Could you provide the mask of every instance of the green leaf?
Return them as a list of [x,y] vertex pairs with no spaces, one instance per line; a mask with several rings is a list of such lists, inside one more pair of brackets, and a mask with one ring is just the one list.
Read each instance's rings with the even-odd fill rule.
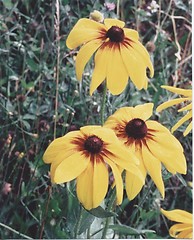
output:
[[95,219],[95,216],[91,214],[87,211],[84,210],[84,211],[81,223],[79,233],[77,234],[80,234],[84,232],[88,229]]
[[109,212],[105,210],[100,206],[96,208],[90,210],[89,213],[90,213],[95,216],[99,218],[105,218],[113,216],[117,216],[117,214],[112,212]]
[[114,224],[116,225],[109,225],[109,228],[119,233],[129,235],[139,235],[147,233],[155,233],[155,231],[153,230],[138,230],[134,228],[124,225]]

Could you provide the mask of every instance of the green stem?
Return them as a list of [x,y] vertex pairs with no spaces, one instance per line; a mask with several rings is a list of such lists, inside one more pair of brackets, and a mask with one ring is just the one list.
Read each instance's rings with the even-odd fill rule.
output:
[[81,206],[79,217],[75,226],[75,233],[74,238],[76,239],[79,233],[82,219],[83,217],[84,208]]
[[[112,209],[114,205],[116,198],[116,191],[114,188],[113,191],[110,197],[109,205],[108,206],[107,210],[109,213]],[[106,239],[106,235],[108,230],[109,224],[111,217],[107,217],[109,218],[106,218],[106,220],[102,235],[101,239]]]
[[105,86],[104,86],[102,99],[101,110],[100,114],[101,120],[101,125],[105,124],[104,123],[104,116],[105,108],[106,100],[107,86],[106,82],[105,81]]

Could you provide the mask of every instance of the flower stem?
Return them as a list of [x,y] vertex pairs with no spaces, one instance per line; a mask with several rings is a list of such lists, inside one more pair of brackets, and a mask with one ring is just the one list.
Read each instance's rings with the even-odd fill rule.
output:
[[101,125],[105,124],[104,123],[104,116],[105,108],[106,100],[107,86],[106,81],[105,84],[103,91],[102,101],[100,114],[101,120]]
[[79,233],[82,219],[83,217],[84,208],[81,206],[80,213],[75,226],[74,238],[76,239]]
[[[114,205],[116,198],[116,192],[114,188],[113,191],[110,197],[109,205],[108,206],[107,210],[109,213],[112,209]],[[101,239],[106,239],[106,236],[108,229],[109,224],[111,217],[110,217],[106,218],[106,220],[105,225],[103,230]]]

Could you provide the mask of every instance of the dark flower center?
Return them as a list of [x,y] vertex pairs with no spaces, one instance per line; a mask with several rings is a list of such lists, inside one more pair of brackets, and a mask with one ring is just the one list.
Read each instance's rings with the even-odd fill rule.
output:
[[84,149],[91,153],[95,154],[100,152],[102,148],[103,144],[103,141],[101,139],[94,135],[95,136],[91,136],[86,139],[84,145]]
[[115,26],[113,26],[107,31],[106,36],[107,37],[109,38],[111,42],[116,42],[118,43],[123,41],[124,39],[124,32],[122,28]]
[[125,128],[126,134],[127,132],[128,137],[131,137],[135,139],[140,139],[145,137],[147,133],[147,128],[146,124],[142,119],[136,118],[128,122]]

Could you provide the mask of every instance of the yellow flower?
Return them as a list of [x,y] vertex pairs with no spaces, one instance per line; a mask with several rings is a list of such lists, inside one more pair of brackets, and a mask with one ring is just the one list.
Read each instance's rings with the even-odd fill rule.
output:
[[[117,197],[117,204],[121,204],[123,196],[123,186],[121,174],[117,167],[118,166],[126,169],[131,172],[135,172],[143,183],[144,180],[136,165],[139,160],[123,146],[116,136],[114,132],[110,129],[99,126],[86,126],[77,131],[70,132],[64,136],[56,139],[49,145],[43,157],[44,163],[51,163],[51,182],[59,184],[76,179],[77,181],[77,195],[79,200],[87,210],[98,207],[105,197],[108,189],[109,175],[109,169],[111,169],[114,177]],[[130,161],[125,160],[130,157]]]
[[[193,102],[192,101],[192,90],[188,89],[189,90],[185,89],[168,86],[160,86],[163,88],[171,92],[185,96],[180,98],[170,100],[158,106],[156,110],[157,111],[159,112],[166,108],[170,107],[174,105],[182,103],[185,101]],[[180,112],[188,110],[188,113],[177,122],[171,129],[172,133],[178,128],[185,122],[190,119],[192,119],[192,103],[189,103],[188,105],[178,110],[178,112]],[[187,127],[183,134],[185,137],[192,129],[192,120]]]
[[[108,127],[114,130],[117,136],[124,144],[124,145],[136,155],[140,161],[139,169],[140,169],[145,179],[147,173],[149,174],[163,197],[164,197],[164,184],[162,179],[161,168],[161,163],[165,166],[168,171],[174,174],[177,172],[184,174],[186,173],[186,160],[183,153],[183,149],[181,145],[177,139],[169,132],[169,130],[156,121],[148,120],[152,114],[153,108],[153,103],[146,103],[148,104],[139,105],[135,107],[124,107],[119,109],[111,116],[107,120],[103,126]],[[126,191],[129,199],[131,200],[138,194],[141,189],[143,185],[135,175],[127,170],[126,173]]]
[[100,84],[106,79],[108,88],[112,94],[120,94],[125,88],[128,82],[128,78],[129,76],[138,89],[147,88],[147,84],[148,80],[146,74],[146,68],[148,67],[150,71],[150,77],[152,77],[154,73],[154,69],[147,51],[139,41],[139,36],[137,31],[130,29],[124,28],[125,22],[115,19],[105,19],[104,24],[88,19],[84,18],[79,20],[73,28],[68,37],[66,43],[68,48],[74,49],[83,44],[76,58],[76,73],[78,80],[82,80],[82,74],[86,64],[94,53],[96,52],[95,57],[95,64],[90,87],[90,93],[91,95]]
[[192,238],[192,228],[193,224],[192,219],[192,214],[186,211],[177,209],[169,211],[165,211],[165,210],[161,208],[161,211],[169,220],[174,221],[179,223],[174,225],[169,229],[169,233],[171,237],[175,238],[188,239]]

